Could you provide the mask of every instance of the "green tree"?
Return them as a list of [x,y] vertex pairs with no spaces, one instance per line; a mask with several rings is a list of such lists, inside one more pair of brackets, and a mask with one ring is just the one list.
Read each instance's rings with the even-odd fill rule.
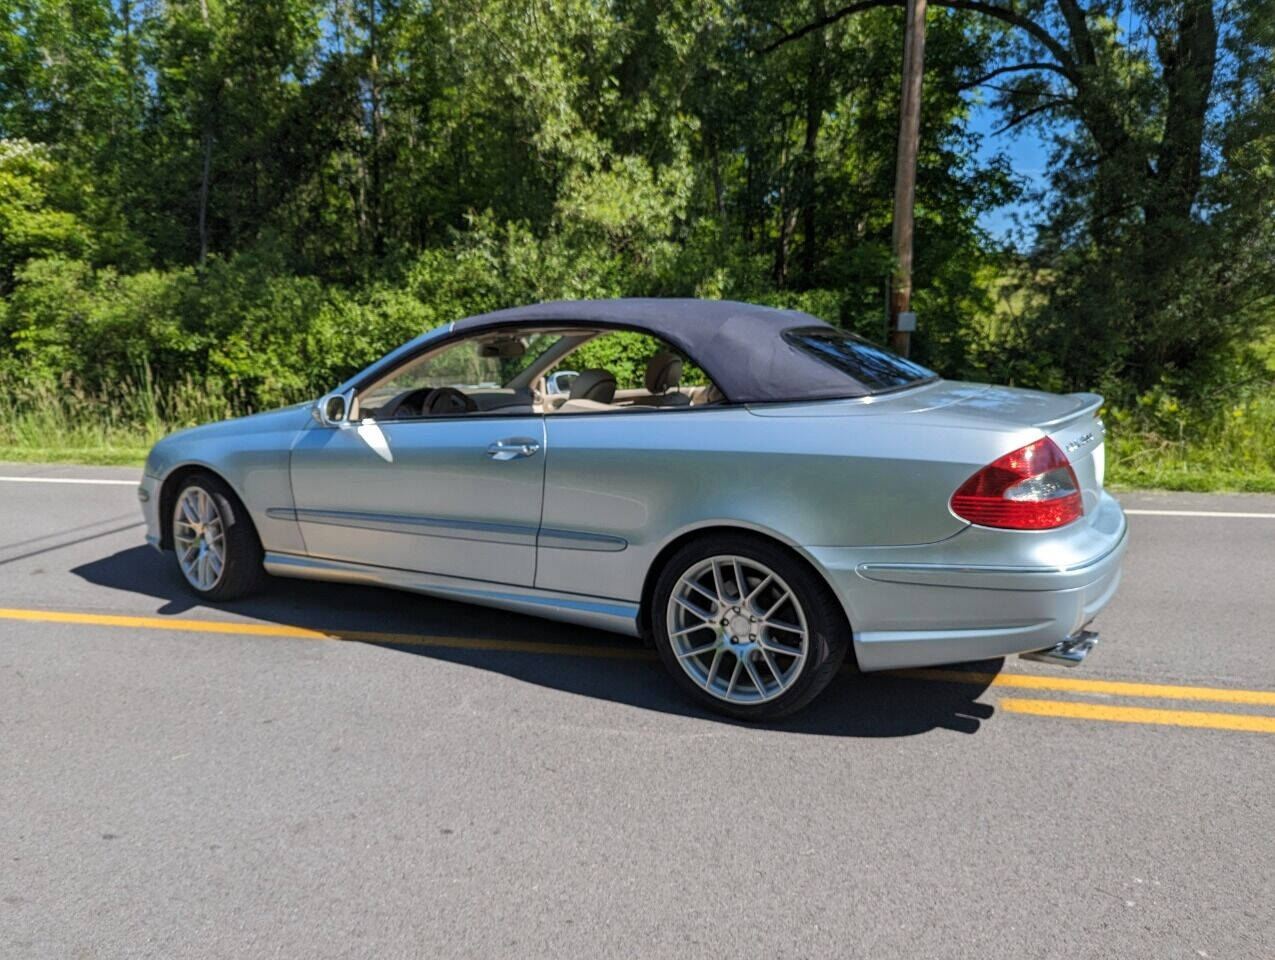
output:
[[0,296],[12,289],[15,271],[30,258],[53,256],[82,257],[91,253],[92,239],[90,231],[74,210],[73,195],[46,147],[23,140],[0,140]]
[[[1032,258],[1022,275],[1042,298],[998,368],[1004,377],[1040,369],[1034,358],[1024,365],[1017,357],[1046,354],[1054,369],[1045,378],[1058,386],[1105,382],[1120,395],[1144,390],[1165,378],[1188,390],[1215,386],[1249,330],[1269,321],[1271,184],[1258,144],[1269,144],[1272,130],[1269,95],[1273,9],[1268,0],[1236,5],[1203,0],[1102,0],[1082,6],[1077,0],[931,0],[931,6],[997,25],[1005,30],[998,57],[985,68],[959,78],[963,88],[986,88],[1005,115],[1005,130],[1028,124],[1055,142],[1050,189],[1037,198],[1048,213],[1036,221]],[[771,32],[766,47],[780,50],[874,8],[901,5],[902,0],[862,0]],[[940,70],[928,79],[929,86],[946,83]]]

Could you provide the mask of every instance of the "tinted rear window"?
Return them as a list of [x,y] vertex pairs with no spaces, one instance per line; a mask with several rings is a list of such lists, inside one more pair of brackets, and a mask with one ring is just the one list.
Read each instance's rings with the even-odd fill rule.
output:
[[794,346],[841,371],[872,393],[896,389],[939,378],[934,372],[912,361],[908,360],[851,333],[819,327],[789,329],[783,332],[783,338]]

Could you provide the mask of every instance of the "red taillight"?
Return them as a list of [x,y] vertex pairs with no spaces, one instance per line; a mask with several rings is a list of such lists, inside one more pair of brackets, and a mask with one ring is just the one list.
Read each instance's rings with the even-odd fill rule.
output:
[[975,524],[1000,528],[1030,530],[1047,529],[1062,526],[1083,516],[1083,506],[1079,482],[1066,456],[1052,440],[1045,437],[1001,457],[971,476],[952,496],[951,508],[956,515]]

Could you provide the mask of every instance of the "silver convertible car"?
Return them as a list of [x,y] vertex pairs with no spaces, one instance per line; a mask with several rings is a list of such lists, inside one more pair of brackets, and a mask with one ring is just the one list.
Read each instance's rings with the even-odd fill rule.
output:
[[[316,402],[177,432],[152,448],[139,492],[152,545],[171,552],[190,589],[211,601],[235,598],[261,585],[266,575],[385,585],[640,636],[653,643],[678,683],[701,703],[740,718],[769,718],[799,709],[819,693],[849,654],[863,671],[953,663],[1020,653],[1067,664],[1082,661],[1097,637],[1087,626],[1116,590],[1126,539],[1125,515],[1103,488],[1104,434],[1096,394],[1057,394],[944,380],[923,367],[801,313],[730,302],[648,299],[546,303],[457,320],[396,349]],[[545,389],[559,367],[576,373],[565,393]]]

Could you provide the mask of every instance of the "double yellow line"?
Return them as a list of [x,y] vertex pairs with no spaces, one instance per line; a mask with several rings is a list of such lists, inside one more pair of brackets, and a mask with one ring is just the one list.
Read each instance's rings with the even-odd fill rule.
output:
[[[907,670],[898,674],[913,679],[1086,695],[1196,701],[1275,707],[1275,691],[1095,680],[1004,672],[992,674],[945,670]],[[997,703],[1005,711],[1039,716],[1269,733],[1275,733],[1275,716],[1170,709],[1072,701],[1003,697]]]
[[[290,625],[158,617],[130,616],[0,607],[0,620],[71,624],[196,633],[346,640],[388,645],[577,656],[629,660],[651,660],[655,655],[645,648],[548,642],[438,636],[367,631],[323,631]],[[898,670],[894,676],[930,682],[1096,696],[1144,698],[1275,707],[1275,691],[1111,681],[1001,672],[995,674],[939,669]],[[1155,708],[1064,700],[1012,697],[1002,697],[997,705],[1007,712],[1040,716],[1267,733],[1275,733],[1275,716]]]

